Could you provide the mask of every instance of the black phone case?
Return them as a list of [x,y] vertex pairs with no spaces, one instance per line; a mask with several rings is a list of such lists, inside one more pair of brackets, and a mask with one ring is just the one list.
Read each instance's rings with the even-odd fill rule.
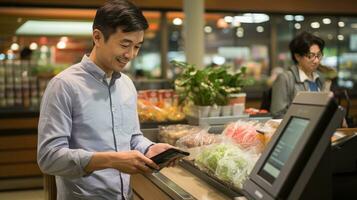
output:
[[189,152],[186,152],[178,149],[172,148],[169,149],[149,159],[153,160],[158,166],[159,164],[160,168],[160,169],[166,166],[172,160],[178,158],[184,157],[189,155]]

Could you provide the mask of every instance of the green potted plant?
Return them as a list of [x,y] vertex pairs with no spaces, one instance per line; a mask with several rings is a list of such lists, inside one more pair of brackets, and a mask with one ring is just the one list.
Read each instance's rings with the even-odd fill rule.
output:
[[207,117],[208,115],[210,106],[214,104],[214,96],[215,92],[213,87],[211,83],[208,79],[208,69],[200,70],[194,65],[189,64],[184,62],[172,61],[173,66],[181,69],[181,73],[175,81],[175,88],[177,93],[179,97],[179,103],[181,104],[191,102],[198,107],[199,116]]
[[[175,87],[177,92],[179,96],[179,102],[182,103],[186,101],[190,101],[201,110],[207,110],[210,106],[212,111],[211,116],[216,114],[212,114],[214,110],[219,115],[221,105],[222,106],[227,106],[229,102],[230,94],[237,93],[241,91],[242,87],[248,83],[245,77],[245,67],[241,68],[240,72],[233,74],[228,72],[228,66],[208,67],[203,69],[199,69],[194,65],[183,62],[171,61],[174,66],[181,69],[181,73],[175,81]],[[207,111],[204,111],[203,114],[207,114]]]

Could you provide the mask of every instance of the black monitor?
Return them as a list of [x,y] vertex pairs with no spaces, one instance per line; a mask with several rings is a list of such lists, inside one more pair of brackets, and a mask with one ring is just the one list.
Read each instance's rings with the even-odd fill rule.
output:
[[[250,199],[303,199],[313,199],[317,197],[323,197],[316,190],[317,196],[308,198],[307,191],[311,191],[312,183],[318,188],[328,188],[331,181],[325,180],[321,177],[327,177],[331,176],[322,173],[330,173],[328,161],[325,153],[329,153],[330,143],[330,138],[343,119],[343,111],[333,100],[331,93],[301,92],[296,96],[284,117],[282,122],[266,149],[263,153],[250,174],[248,180],[244,183],[243,188],[246,196]],[[326,195],[323,199],[329,198],[332,195]],[[320,174],[320,177],[315,178],[316,174]],[[327,170],[320,169],[321,166]]]

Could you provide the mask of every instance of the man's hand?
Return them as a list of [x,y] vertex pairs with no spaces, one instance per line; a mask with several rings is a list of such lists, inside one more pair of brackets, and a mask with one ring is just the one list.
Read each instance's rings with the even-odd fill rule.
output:
[[[166,143],[157,143],[153,145],[152,145],[149,149],[145,155],[146,157],[150,158],[162,152],[168,150],[166,149],[174,148],[175,148],[175,147]],[[171,162],[167,165],[170,167],[171,167],[175,166],[178,161],[176,158],[175,160],[169,161]]]
[[89,173],[93,171],[98,170],[109,168],[113,168],[125,173],[131,174],[142,173],[151,173],[154,171],[151,169],[159,169],[159,166],[155,164],[152,160],[148,158],[138,151],[132,150],[133,151],[121,152],[98,152],[94,154],[92,158],[88,164],[85,168],[85,171]]

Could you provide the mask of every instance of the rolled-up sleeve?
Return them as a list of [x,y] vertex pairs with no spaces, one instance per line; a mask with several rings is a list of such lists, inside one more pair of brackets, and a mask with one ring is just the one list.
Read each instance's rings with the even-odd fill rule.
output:
[[82,149],[69,149],[69,141],[71,137],[72,121],[72,98],[74,94],[73,89],[63,80],[59,78],[54,78],[48,85],[42,99],[38,129],[38,140],[37,161],[40,168],[44,173],[72,178],[80,177],[86,175],[84,169],[90,160],[93,154],[93,152],[86,151]]

